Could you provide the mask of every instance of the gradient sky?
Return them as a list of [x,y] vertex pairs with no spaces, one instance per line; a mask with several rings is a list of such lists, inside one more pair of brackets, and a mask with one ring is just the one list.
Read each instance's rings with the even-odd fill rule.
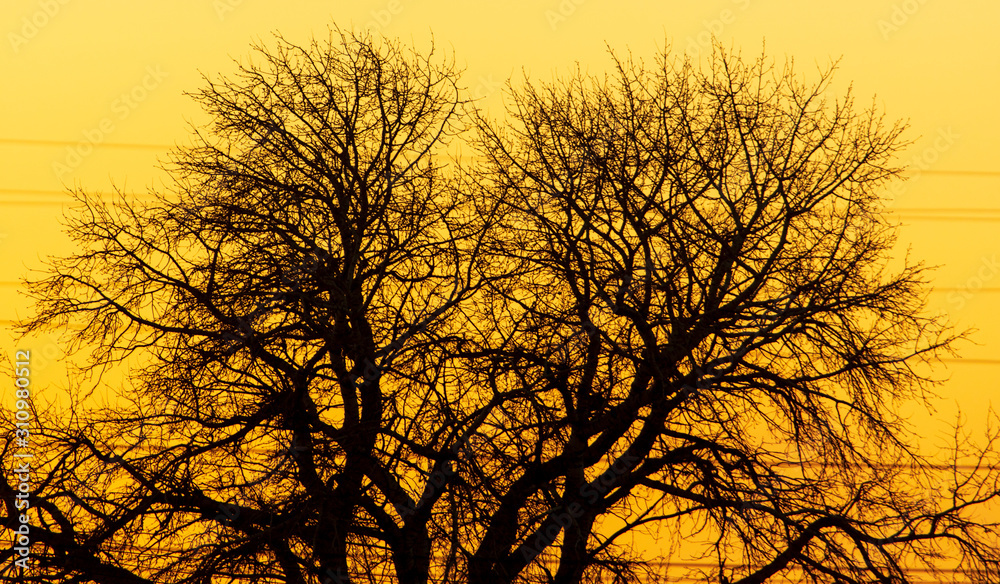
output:
[[[809,73],[840,58],[835,88],[839,92],[852,83],[858,106],[874,103],[892,118],[908,118],[914,143],[901,158],[913,163],[909,181],[896,189],[890,209],[901,223],[899,253],[938,267],[930,303],[964,327],[978,327],[972,342],[960,345],[962,360],[949,360],[937,375],[951,379],[937,391],[945,397],[939,417],[951,422],[956,403],[977,427],[998,390],[1000,326],[995,303],[1000,299],[1000,196],[1000,108],[996,108],[1000,74],[1000,2],[981,0],[844,0],[835,3],[788,0],[644,1],[625,3],[606,0],[488,1],[387,0],[352,2],[233,0],[172,0],[168,2],[125,0],[4,0],[0,13],[0,246],[4,258],[0,275],[0,323],[7,332],[12,320],[28,314],[16,282],[45,255],[68,250],[59,223],[66,186],[80,186],[100,192],[117,186],[140,191],[160,179],[154,165],[170,145],[188,142],[188,120],[198,120],[198,108],[182,93],[200,88],[201,76],[232,72],[232,58],[247,58],[252,41],[268,41],[276,30],[295,43],[326,34],[327,24],[363,27],[425,47],[431,38],[467,70],[463,81],[492,111],[500,111],[503,82],[526,74],[538,80],[566,72],[576,62],[592,73],[608,67],[607,46],[651,59],[667,40],[676,52],[706,52],[711,35],[749,56],[765,52],[779,61],[792,56],[799,71]],[[59,391],[61,370],[52,359],[64,349],[56,335],[17,344],[36,351],[39,387]],[[102,144],[77,158],[68,150],[89,138]],[[14,340],[7,334],[0,335],[0,349],[13,358]],[[941,436],[939,426],[927,425],[927,436]]]

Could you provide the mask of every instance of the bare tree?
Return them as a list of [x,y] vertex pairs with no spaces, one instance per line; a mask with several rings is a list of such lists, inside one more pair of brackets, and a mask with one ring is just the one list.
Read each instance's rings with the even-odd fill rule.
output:
[[[516,277],[490,289],[482,327],[501,332],[469,365],[486,381],[501,378],[529,394],[494,427],[491,457],[509,481],[482,520],[483,534],[470,554],[470,582],[504,582],[527,570],[535,581],[565,583],[629,577],[631,565],[617,539],[643,526],[712,535],[701,552],[718,566],[690,576],[720,582],[758,583],[780,574],[802,582],[908,582],[907,567],[958,567],[978,583],[1000,579],[994,523],[977,523],[972,510],[998,496],[995,449],[957,450],[947,473],[913,451],[918,436],[899,413],[898,404],[928,398],[930,381],[915,364],[932,362],[956,340],[938,320],[925,315],[922,267],[887,268],[895,232],[880,214],[879,187],[900,173],[892,164],[903,126],[886,124],[874,110],[857,113],[850,97],[826,99],[832,67],[810,85],[788,68],[776,70],[762,58],[748,64],[717,47],[707,72],[663,55],[651,71],[629,59],[614,58],[615,74],[601,79],[582,75],[515,91],[504,126],[480,120],[481,188],[500,204],[504,221],[492,234],[493,261]],[[535,559],[540,554],[558,566],[553,573]],[[959,466],[960,457],[972,457],[972,470]]]
[[[457,436],[421,426],[421,418],[452,400],[435,386],[442,350],[448,346],[454,325],[445,317],[477,287],[469,263],[482,218],[470,215],[438,161],[448,137],[458,131],[462,106],[454,67],[396,46],[337,32],[328,43],[299,48],[282,41],[232,79],[208,84],[196,97],[214,119],[196,147],[180,151],[168,167],[176,179],[176,191],[145,207],[124,202],[113,208],[89,197],[70,228],[86,252],[54,263],[52,276],[31,286],[39,300],[39,314],[28,330],[74,320],[85,323],[76,337],[82,345],[97,347],[87,369],[94,372],[130,357],[139,358],[132,404],[104,409],[81,408],[65,425],[45,430],[49,475],[35,533],[38,581],[216,582],[220,580],[307,582],[347,578],[354,557],[366,568],[396,570],[404,582],[426,579],[431,545],[422,511],[398,526],[390,515],[392,505],[408,509],[421,474],[408,444],[436,471],[446,464]],[[379,378],[389,370],[399,379],[389,388]],[[113,450],[117,441],[137,447],[127,454]]]
[[[710,72],[662,58],[651,71],[622,58],[609,78],[577,77],[513,91],[508,122],[492,123],[465,103],[454,66],[397,45],[337,31],[325,42],[301,48],[281,40],[228,80],[211,82],[196,96],[214,121],[167,165],[176,185],[149,205],[123,199],[111,205],[78,192],[82,210],[70,223],[81,252],[53,262],[48,276],[29,285],[39,307],[25,332],[77,323],[76,348],[93,350],[79,373],[81,385],[118,366],[130,367],[130,387],[120,402],[103,408],[79,398],[70,413],[39,418],[32,536],[34,569],[24,574],[5,564],[4,580],[26,582],[565,583],[637,580],[653,557],[618,543],[624,535],[648,528],[702,533],[717,566],[698,576],[709,581],[751,583],[782,575],[808,582],[909,582],[908,567],[956,565],[978,582],[1000,579],[994,526],[974,514],[998,496],[995,449],[958,442],[946,471],[914,452],[915,436],[897,405],[930,395],[917,366],[948,350],[955,337],[924,312],[922,267],[887,268],[894,232],[879,215],[878,188],[899,173],[890,160],[900,144],[901,126],[886,127],[875,112],[856,113],[850,99],[824,101],[829,72],[816,84],[717,51]],[[444,164],[451,137],[479,149],[472,165]],[[0,490],[7,529],[17,526],[15,491],[6,472]]]

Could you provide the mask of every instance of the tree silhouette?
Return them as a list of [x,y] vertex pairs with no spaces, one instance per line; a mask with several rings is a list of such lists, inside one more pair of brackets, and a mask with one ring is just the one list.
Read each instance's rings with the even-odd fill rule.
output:
[[[1000,579],[995,527],[976,512],[998,498],[995,434],[980,449],[960,438],[944,467],[922,457],[899,404],[928,397],[931,379],[920,372],[958,338],[925,311],[923,267],[888,268],[894,230],[880,217],[879,188],[900,173],[891,163],[903,129],[845,99],[827,100],[829,71],[815,84],[717,49],[708,72],[663,56],[652,69],[618,57],[610,77],[576,76],[512,91],[507,118],[492,122],[465,100],[454,65],[395,44],[336,30],[328,41],[301,48],[281,39],[234,75],[195,94],[213,120],[167,164],[174,188],[147,204],[120,197],[112,206],[78,191],[82,208],[69,225],[81,252],[52,262],[48,276],[29,284],[38,307],[25,332],[77,324],[75,348],[92,350],[78,374],[81,385],[116,366],[130,366],[130,386],[118,403],[100,408],[80,397],[69,413],[39,417],[31,531],[33,570],[21,573],[6,551],[4,581],[134,583],[627,582],[649,575],[656,552],[631,549],[625,538],[641,530],[698,535],[683,549],[712,559],[694,578],[752,584],[779,575],[805,582],[909,582],[908,568],[961,569],[975,582]],[[7,471],[1,486],[6,528],[17,530],[16,490]],[[448,158],[451,138],[475,149],[470,163]]]

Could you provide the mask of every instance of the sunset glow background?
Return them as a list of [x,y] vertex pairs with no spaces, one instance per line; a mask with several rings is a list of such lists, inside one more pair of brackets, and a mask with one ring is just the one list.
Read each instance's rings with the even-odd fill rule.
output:
[[[844,0],[836,3],[787,0],[641,1],[625,3],[606,0],[482,1],[385,0],[353,2],[234,0],[173,0],[166,2],[111,0],[4,0],[0,13],[0,177],[0,323],[3,354],[12,362],[15,348],[33,350],[35,400],[55,400],[67,387],[65,368],[56,361],[66,348],[57,333],[16,342],[10,325],[31,314],[19,282],[47,256],[71,251],[60,223],[70,187],[108,193],[115,187],[140,193],[165,179],[155,165],[173,145],[189,144],[191,123],[203,120],[197,106],[184,92],[200,89],[203,77],[233,72],[233,59],[247,59],[255,42],[271,43],[275,32],[298,44],[326,35],[329,24],[366,29],[425,48],[433,42],[465,69],[464,84],[488,112],[500,116],[505,81],[547,80],[576,66],[594,74],[609,68],[608,48],[652,61],[667,41],[675,54],[708,54],[712,36],[750,60],[763,52],[781,66],[788,57],[807,78],[839,59],[833,90],[841,93],[851,84],[858,109],[874,105],[893,118],[909,119],[912,144],[900,158],[909,165],[908,180],[886,191],[887,211],[900,225],[898,255],[935,266],[929,303],[932,311],[944,311],[958,327],[978,329],[938,371],[941,400],[936,416],[918,416],[930,452],[947,437],[945,430],[960,406],[971,429],[982,428],[991,402],[1000,397],[1000,319],[997,308],[1000,292],[1000,112],[998,105],[1000,62],[1000,2],[981,0]],[[12,391],[4,391],[1,403],[10,408]]]

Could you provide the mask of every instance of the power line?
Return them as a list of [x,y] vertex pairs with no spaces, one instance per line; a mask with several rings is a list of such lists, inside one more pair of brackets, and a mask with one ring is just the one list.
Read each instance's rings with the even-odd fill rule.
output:
[[[60,147],[65,146],[72,147],[83,143],[92,144],[83,140],[72,141],[54,140],[21,139],[13,138],[0,138],[0,144],[4,144],[45,147]],[[160,150],[169,150],[175,148],[177,145],[155,144],[131,143],[102,142],[98,144],[93,144],[94,148],[108,147],[106,148],[125,149]]]
[[[47,140],[16,138],[0,138],[0,144],[46,147],[76,146],[85,140]],[[984,176],[995,177],[1000,177],[1000,170],[937,169],[927,169],[925,170],[913,170],[908,172],[926,175]],[[169,150],[177,147],[177,144],[171,145],[162,144],[104,142],[93,146],[98,148],[103,147],[122,149],[140,149]]]
[[[909,220],[983,222],[1000,222],[1000,209],[976,208],[908,208],[904,209],[890,209],[885,212]],[[31,195],[54,198],[35,199],[31,198],[0,198],[0,205],[22,204],[27,205],[63,205],[73,202],[66,198],[68,191],[35,189],[0,189],[0,195],[9,195],[18,194]],[[95,191],[90,193],[103,197],[113,197],[118,193]],[[156,199],[147,195],[132,195],[137,198],[151,201]],[[957,213],[979,213],[982,215],[957,215]]]
[[[967,176],[1000,177],[1000,170],[937,169],[918,169],[905,171],[912,174],[952,176]],[[0,138],[0,145],[5,144],[42,147],[60,147],[65,146],[72,147],[84,143],[91,144],[84,140],[48,140],[13,138]],[[103,142],[105,143],[93,144],[95,148],[105,147],[119,149],[168,150],[178,148],[178,144],[170,145],[164,144]]]
[[894,208],[886,209],[885,214],[897,216],[903,219],[912,220],[947,221],[1000,221],[1000,208],[983,208],[961,207],[943,208]]
[[960,363],[978,365],[995,365],[1000,364],[1000,359],[986,359],[964,358],[944,358],[940,360],[945,362]]
[[1000,208],[983,208],[961,207],[938,207],[936,208],[895,208],[887,210],[891,213],[955,213],[959,212],[974,213],[1000,213]]
[[945,170],[928,170],[910,171],[913,172],[918,172],[919,174],[942,175],[973,176],[979,176],[1000,177],[1000,171],[986,170]]
[[[53,189],[28,189],[6,188],[0,188],[0,195],[26,194],[31,195],[48,196],[65,197],[72,193],[70,189],[57,190]],[[118,195],[118,192],[101,191],[90,189],[81,189],[85,192],[95,195],[109,197]]]
[[[34,189],[6,189],[0,189],[0,205],[64,205],[74,203],[73,199],[69,198],[70,190]],[[104,199],[115,197],[118,193],[106,191],[101,191],[82,189],[89,194],[96,195]],[[129,198],[151,201],[156,200],[153,196],[132,193]],[[11,195],[19,195],[29,195],[25,197],[12,198]]]
[[[184,547],[172,544],[160,543],[148,546],[131,543],[112,543],[106,542],[99,546],[99,550],[110,555],[114,553],[136,556],[143,554],[165,555],[174,556],[168,561],[179,562],[188,553],[201,551],[196,547]],[[693,570],[697,569],[714,571],[719,568],[718,562],[676,560],[646,560],[641,563],[654,570],[659,578],[666,578],[665,582],[678,583],[705,582],[693,576],[683,575],[671,575],[670,572],[680,569]],[[914,566],[901,568],[906,574],[935,575],[956,575],[965,573],[960,568],[927,568]],[[801,581],[791,579],[792,575],[801,573],[806,569],[802,566],[794,566],[783,571],[788,575],[768,579],[768,582],[790,584]],[[763,568],[764,564],[727,563],[725,567],[731,570],[747,570],[754,571]],[[536,559],[536,563],[550,569],[560,565],[560,560],[552,558]],[[446,560],[442,556],[434,554],[431,570],[440,569]],[[182,567],[175,564],[170,567],[178,572],[190,575],[196,573],[192,567]],[[946,584],[940,580],[916,580],[912,584]],[[951,580],[950,584],[964,584],[967,580]],[[649,581],[647,574],[640,574],[640,581]],[[199,533],[196,537],[204,537],[208,533]],[[388,572],[379,572],[382,577]],[[203,559],[205,555],[201,556],[193,559]]]
[[994,216],[984,216],[980,217],[970,216],[945,216],[923,215],[906,215],[900,214],[899,217],[909,221],[918,221],[922,220],[929,221],[942,221],[946,222],[950,221],[954,222],[958,221],[969,222],[993,222],[1000,221],[1000,215]]

